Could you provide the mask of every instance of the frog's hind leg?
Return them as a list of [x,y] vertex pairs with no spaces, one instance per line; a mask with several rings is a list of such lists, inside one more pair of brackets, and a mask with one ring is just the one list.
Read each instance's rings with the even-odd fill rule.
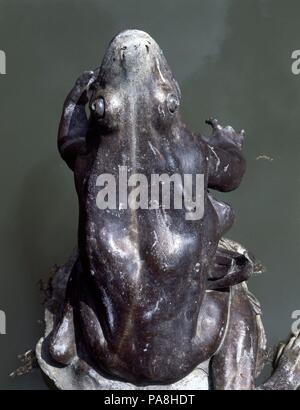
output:
[[262,385],[257,388],[259,390],[296,390],[300,388],[300,331],[295,334],[292,334],[290,338],[286,344],[280,344],[280,348],[278,349],[277,356],[274,361],[273,366],[273,372],[270,378]]
[[78,278],[81,268],[79,257],[74,264],[71,271],[67,284],[64,305],[62,311],[55,320],[53,332],[50,336],[50,341],[49,350],[53,359],[61,364],[66,365],[70,364],[77,354],[76,344],[75,329],[74,327],[75,305],[78,287]]
[[213,389],[220,390],[249,390],[254,389],[255,383],[255,379],[263,366],[264,359],[266,348],[266,341],[264,331],[260,318],[260,307],[258,302],[248,291],[246,284],[244,283],[232,287],[232,295],[229,320],[225,338],[221,346],[212,359],[210,365],[210,378]]

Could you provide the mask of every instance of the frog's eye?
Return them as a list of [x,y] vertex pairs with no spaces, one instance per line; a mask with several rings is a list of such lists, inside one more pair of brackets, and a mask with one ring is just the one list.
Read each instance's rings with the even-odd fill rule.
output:
[[104,99],[101,97],[92,102],[90,106],[91,111],[98,117],[103,119],[105,111],[105,106]]
[[167,97],[167,105],[168,109],[172,115],[173,114],[177,111],[177,110],[180,104],[179,99],[176,94],[170,93]]

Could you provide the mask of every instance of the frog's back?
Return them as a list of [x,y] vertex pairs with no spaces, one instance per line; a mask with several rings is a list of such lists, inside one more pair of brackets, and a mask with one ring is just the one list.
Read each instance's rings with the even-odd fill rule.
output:
[[[183,174],[206,174],[206,160],[203,146],[197,137],[189,133],[182,125],[169,135],[147,134],[139,138],[139,145],[132,157],[132,141],[124,140],[117,136],[101,141],[89,178],[85,207],[86,216],[84,229],[86,237],[85,250],[85,259],[87,263],[87,274],[96,287],[101,297],[97,309],[103,311],[101,327],[107,344],[112,355],[105,355],[104,365],[111,370],[115,359],[119,372],[120,362],[139,357],[142,362],[137,372],[145,372],[138,377],[149,379],[151,371],[154,379],[158,377],[157,371],[166,372],[166,379],[176,372],[186,372],[200,359],[199,348],[193,341],[197,327],[198,314],[204,291],[203,285],[209,260],[213,255],[216,244],[216,238],[203,237],[203,232],[214,232],[206,227],[217,223],[214,211],[208,202],[202,219],[191,221],[186,219],[186,208],[175,209],[171,199],[171,209],[133,209],[129,206],[125,209],[119,209],[119,194],[116,209],[108,209],[100,210],[97,204],[97,196],[101,187],[97,186],[98,175],[112,174],[118,188],[120,180],[119,167],[127,167],[129,177],[133,174],[143,174],[150,183],[152,174],[178,175],[183,179]],[[181,365],[176,364],[178,355],[183,358]],[[162,361],[156,370],[156,362]],[[141,354],[137,355],[137,349]]]
[[[123,32],[113,40],[104,58],[90,104],[93,109],[89,140],[99,142],[88,173],[77,183],[80,203],[80,250],[83,267],[81,285],[84,295],[80,310],[86,335],[86,342],[101,367],[116,375],[139,381],[163,381],[180,378],[213,352],[208,349],[200,349],[197,332],[199,310],[204,297],[207,268],[217,247],[216,228],[217,216],[206,195],[206,156],[204,144],[200,139],[188,132],[180,119],[178,109],[180,98],[180,90],[159,47],[152,38],[141,31]],[[175,209],[172,201],[169,209],[165,209],[159,201],[159,209],[133,209],[131,205],[119,210],[119,203],[125,201],[118,188],[124,189],[124,182],[120,176],[120,167],[128,169],[128,178],[138,173],[145,179],[149,189],[152,175],[169,175],[204,174],[204,217],[196,220],[187,220],[187,209]],[[99,209],[99,191],[103,192],[103,173],[110,181],[110,193],[114,198],[114,187],[117,198],[115,209]]]
[[[121,141],[117,138],[101,141],[88,182],[88,188],[84,206],[86,213],[85,229],[86,235],[86,254],[92,273],[99,277],[99,281],[106,282],[110,271],[114,279],[120,272],[118,281],[137,283],[145,285],[150,282],[151,287],[156,280],[162,283],[170,277],[176,278],[184,276],[182,272],[188,261],[201,266],[200,255],[203,238],[202,231],[208,219],[215,219],[211,208],[205,210],[204,216],[194,220],[188,220],[184,200],[182,202],[182,209],[174,209],[173,197],[175,188],[171,182],[169,186],[168,178],[176,175],[183,183],[185,174],[197,175],[204,175],[205,182],[206,160],[199,139],[182,128],[177,127],[181,137],[176,140],[173,134],[165,136],[153,135],[140,139],[133,159],[131,141]],[[139,184],[135,182],[133,187],[123,187],[133,175],[142,176],[148,187],[146,209],[134,209],[130,204],[130,196]],[[167,175],[166,183],[170,189],[170,207],[165,208],[160,195],[158,207],[151,195],[151,181],[157,180],[153,176]],[[108,209],[99,209],[99,194],[103,189],[107,174],[111,176],[109,183],[112,197],[116,194],[116,201],[111,201]],[[124,197],[120,191],[119,186],[123,193],[127,190],[127,204],[124,208]],[[206,201],[206,186],[201,193]],[[100,187],[99,176],[104,176]]]

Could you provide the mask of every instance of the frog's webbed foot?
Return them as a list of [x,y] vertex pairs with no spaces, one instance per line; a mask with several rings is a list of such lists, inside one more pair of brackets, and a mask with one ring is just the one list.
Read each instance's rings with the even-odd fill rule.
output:
[[227,288],[236,285],[249,279],[251,275],[255,272],[255,261],[252,255],[244,248],[239,244],[226,238],[222,238],[219,243],[214,262],[208,281],[208,288],[214,290]]
[[241,130],[240,132],[236,132],[231,126],[222,127],[219,123],[217,119],[211,118],[207,120],[206,119],[206,123],[211,126],[213,131],[211,136],[208,138],[208,142],[213,144],[219,145],[223,143],[232,144],[241,149],[243,145],[245,135],[245,131]]
[[245,171],[245,159],[242,152],[245,131],[236,132],[231,126],[222,127],[219,123],[217,119],[210,119],[206,121],[212,128],[212,134],[207,137],[202,135],[202,141],[206,144],[207,148],[208,174],[208,187],[214,189],[224,192],[232,191],[237,188],[240,184]]
[[268,381],[257,389],[272,390],[297,390],[300,386],[300,330],[296,335],[292,335],[287,343],[280,346],[278,350],[277,355],[275,359],[274,364],[275,369],[273,374]]
[[91,70],[85,71],[80,75],[76,81],[74,86],[68,96],[70,100],[71,101],[76,104],[81,104],[85,105],[88,101],[90,97],[91,90],[91,86],[96,79],[98,75],[99,71],[99,69],[94,70],[96,71]]

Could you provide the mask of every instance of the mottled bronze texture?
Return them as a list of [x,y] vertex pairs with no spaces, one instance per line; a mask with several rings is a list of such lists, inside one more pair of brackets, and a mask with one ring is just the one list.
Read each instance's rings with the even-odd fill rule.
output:
[[[255,270],[255,261],[243,247],[222,237],[234,222],[234,213],[231,206],[212,197],[208,189],[226,192],[238,188],[245,171],[245,160],[242,152],[244,132],[235,132],[232,127],[223,127],[214,119],[207,120],[212,128],[212,136],[206,137],[189,132],[179,115],[180,90],[158,45],[148,34],[137,30],[128,30],[117,35],[109,45],[100,68],[81,75],[65,101],[59,130],[58,147],[61,155],[73,172],[79,203],[78,255],[71,267],[61,314],[57,315],[53,330],[48,338],[48,349],[53,360],[63,366],[70,366],[79,359],[101,374],[138,385],[168,384],[182,379],[201,363],[210,360],[210,382],[213,389],[254,389],[255,377],[262,367],[266,346],[259,303],[248,291],[245,282]],[[198,220],[186,220],[184,209],[112,209],[99,210],[95,201],[99,190],[96,181],[100,174],[110,173],[118,180],[119,166],[127,166],[130,173],[141,173],[150,179],[151,174],[203,174],[205,183],[204,216]],[[265,388],[285,388],[295,388],[299,380],[299,370],[284,384],[283,380],[288,376],[280,365]],[[299,359],[299,338],[286,348],[292,363]]]

